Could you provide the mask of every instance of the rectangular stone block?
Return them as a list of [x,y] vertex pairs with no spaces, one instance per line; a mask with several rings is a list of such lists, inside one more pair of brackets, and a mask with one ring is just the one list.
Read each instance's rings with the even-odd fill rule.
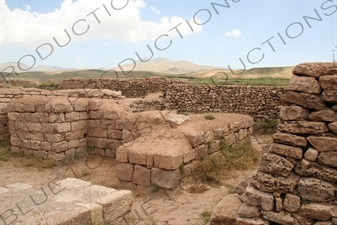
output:
[[195,152],[195,157],[196,159],[200,159],[208,155],[208,145],[203,145],[205,144],[197,146],[194,150]]
[[79,112],[71,112],[69,113],[65,113],[65,117],[67,122],[76,121],[80,120],[79,119]]
[[320,82],[318,82],[315,78],[303,76],[300,76],[292,75],[289,84],[289,90],[297,91],[301,92],[305,92],[311,94],[320,94],[321,91],[321,87]]
[[280,119],[285,120],[283,121],[300,120],[305,120],[307,119],[309,114],[309,110],[301,107],[299,106],[281,106],[280,109]]
[[48,158],[55,161],[60,161],[65,158],[65,154],[64,152],[58,153],[51,151],[49,151],[48,154]]
[[63,141],[63,142],[56,143],[52,143],[52,151],[56,153],[64,152],[64,151],[68,150],[69,146],[68,142],[67,141]]
[[137,165],[134,166],[133,183],[138,184],[144,186],[150,186],[151,182],[150,183],[151,172],[150,172],[151,170],[146,168],[146,167],[141,166]]
[[48,142],[52,143],[63,142],[61,141],[65,140],[65,134],[45,134],[45,140]]
[[101,119],[103,116],[103,112],[101,111],[90,111],[89,115],[90,113],[90,118],[93,119]]
[[258,172],[252,176],[252,181],[251,179],[252,184],[260,190],[266,192],[272,192],[289,193],[293,192],[295,187],[296,187],[299,177],[292,174],[291,175],[287,177],[275,176],[269,174]]
[[281,144],[290,145],[296,147],[306,147],[307,143],[306,139],[303,137],[286,133],[282,133],[278,132],[273,134],[273,138],[274,142],[281,143]]
[[73,122],[71,122],[71,131],[82,130],[88,129],[87,128],[87,121],[83,120],[79,121]]
[[305,160],[303,160],[300,162],[296,164],[295,169],[296,174],[301,175],[299,176],[313,177],[321,179],[330,182],[337,182],[337,170],[329,167]]
[[117,176],[120,180],[128,182],[132,182],[133,180],[134,169],[134,165],[126,163],[119,163],[116,168]]
[[278,130],[281,132],[295,134],[304,134],[302,135],[309,134],[321,134],[329,131],[327,126],[324,122],[320,122],[300,121],[295,121],[293,122],[285,122],[278,125]]
[[105,119],[116,120],[120,118],[119,112],[116,110],[105,110],[103,114],[103,118]]
[[319,79],[319,83],[320,81],[321,86],[324,90],[335,91],[337,90],[337,75],[327,75],[325,76],[321,76]]
[[107,137],[110,138],[118,140],[122,140],[122,131],[118,130],[108,130],[107,133]]
[[129,163],[135,164],[142,165],[146,166],[147,164],[147,157],[146,153],[140,153],[135,151],[129,150],[128,153],[128,157]]
[[179,166],[183,164],[183,154],[172,155],[168,155],[154,154],[154,167],[169,170],[174,170],[178,168],[179,168]]
[[52,130],[50,131],[53,133],[62,133],[69,132],[71,130],[70,123],[59,123],[55,124],[52,124],[51,127]]
[[101,125],[101,121],[99,120],[89,120],[87,121],[88,123],[88,128],[99,128]]
[[119,147],[116,151],[116,160],[119,162],[124,162],[124,163],[128,162],[128,149],[123,147],[122,145],[121,147]]
[[87,132],[88,136],[93,137],[97,137],[106,138],[107,136],[107,130],[99,128],[89,128]]
[[331,151],[337,151],[337,138],[335,137],[322,137],[310,136],[306,138],[312,146],[318,151],[320,152]]
[[290,174],[291,171],[294,167],[294,165],[286,159],[276,154],[266,153],[265,152],[262,156],[262,158],[260,166],[259,171],[271,174],[280,175],[286,177]]
[[289,91],[286,92],[286,93],[281,96],[281,101],[287,103],[292,103],[300,106],[306,108],[310,109],[321,110],[325,108],[327,106],[326,105],[320,97],[319,95],[315,95],[301,92]]
[[151,170],[151,184],[154,184],[158,186],[159,187],[166,189],[172,189],[178,186],[180,179],[180,173],[179,169],[177,169],[172,171],[164,170],[153,167]]
[[269,152],[271,152],[276,153],[280,155],[287,156],[297,159],[301,159],[303,154],[303,152],[302,148],[298,147],[294,147],[280,144],[274,143],[270,146]]

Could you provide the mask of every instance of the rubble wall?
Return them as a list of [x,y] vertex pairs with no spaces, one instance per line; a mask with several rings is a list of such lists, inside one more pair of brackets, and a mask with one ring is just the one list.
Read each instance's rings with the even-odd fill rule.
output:
[[337,181],[337,66],[333,63],[303,63],[294,68],[288,91],[281,97],[282,105],[280,112],[280,120],[277,133],[273,134],[273,142],[268,151],[262,154],[261,164],[258,171],[254,174],[244,194],[241,195],[242,204],[238,212],[237,224],[337,224],[337,199],[336,195]]

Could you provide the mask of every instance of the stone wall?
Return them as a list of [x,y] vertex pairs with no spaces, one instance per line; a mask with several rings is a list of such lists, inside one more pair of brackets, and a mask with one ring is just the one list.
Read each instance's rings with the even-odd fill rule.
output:
[[280,95],[285,91],[285,87],[244,86],[214,85],[197,85],[165,78],[141,78],[137,79],[73,79],[60,81],[59,89],[88,88],[104,88],[121,91],[123,95],[129,98],[134,97],[144,97],[151,93],[162,92],[163,94],[160,101],[145,101],[139,100],[132,105],[134,111],[137,112],[153,109],[161,110],[166,109],[175,109],[179,111],[184,111],[196,113],[209,112],[214,112],[237,113],[249,115],[255,118],[278,118],[279,108],[281,103],[280,99]]
[[274,142],[267,152],[263,153],[259,169],[253,176],[250,183],[241,197],[243,203],[239,209],[238,214],[237,224],[318,224],[337,224],[337,138],[337,66],[333,63],[303,63],[294,68],[288,91],[281,97],[283,104],[280,113],[280,122],[278,126],[278,132],[273,135]]

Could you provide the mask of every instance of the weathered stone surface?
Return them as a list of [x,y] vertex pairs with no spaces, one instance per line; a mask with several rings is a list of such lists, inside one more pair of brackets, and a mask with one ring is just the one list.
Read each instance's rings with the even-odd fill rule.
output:
[[150,181],[150,170],[145,167],[137,165],[134,166],[133,183],[138,184],[144,186],[150,186],[151,182]]
[[307,142],[305,138],[300,136],[295,135],[286,133],[285,133],[278,132],[273,134],[273,138],[274,142],[275,142],[279,143],[293,146],[297,147],[297,146],[301,147],[305,147],[307,144]]
[[270,146],[270,147],[269,151],[275,153],[279,154],[280,155],[288,156],[293,158],[298,159],[302,158],[303,152],[302,148],[298,147],[294,147],[280,144],[274,143]]
[[262,158],[260,166],[259,171],[271,174],[280,175],[285,177],[288,176],[292,169],[293,169],[294,165],[283,157],[276,154],[266,153],[265,152],[262,156]]
[[324,221],[327,220],[331,219],[332,216],[331,207],[330,205],[327,205],[312,203],[310,204],[302,204],[302,206],[299,212],[299,214],[303,216],[311,219]]
[[116,168],[117,176],[120,180],[125,181],[133,182],[134,166],[132,164],[124,163],[119,163]]
[[166,121],[169,123],[172,128],[175,128],[184,123],[185,121],[190,120],[189,116],[182,115],[178,114],[170,114],[166,116],[165,117]]
[[336,134],[337,134],[337,122],[332,123],[328,124],[328,126],[329,130]]
[[283,121],[299,120],[303,120],[307,119],[309,114],[309,110],[301,107],[299,106],[281,106],[280,111],[280,119],[285,120]]
[[264,218],[270,221],[274,222],[278,224],[287,225],[295,225],[299,224],[296,219],[291,216],[291,214],[283,211],[279,212],[267,211],[262,210],[261,212]]
[[298,105],[302,107],[311,109],[320,110],[324,109],[326,106],[326,105],[323,100],[319,96],[311,94],[297,92],[291,91],[289,91],[287,92],[281,96],[281,101],[287,103],[292,103]]
[[329,201],[334,199],[335,191],[335,190],[334,186],[327,182],[318,179],[312,178],[301,178],[298,184],[298,189],[301,199],[316,202],[322,202]]
[[240,184],[235,187],[234,192],[239,195],[241,195],[245,193],[246,191],[246,189],[251,179],[250,178],[241,182],[240,183]]
[[236,225],[268,225],[269,223],[260,219],[242,218],[237,218],[236,223]]
[[232,225],[236,225],[236,219],[238,216],[238,211],[242,204],[242,203],[237,194],[231,194],[226,196],[214,207],[210,220],[210,225],[217,225],[221,224]]
[[280,197],[276,197],[278,198],[275,198],[275,208],[276,212],[279,212],[283,210],[283,206],[282,199]]
[[151,183],[154,184],[155,184],[160,187],[166,189],[171,189],[175,188],[179,184],[180,178],[180,173],[179,169],[174,170],[172,171],[164,170],[156,168],[153,167],[151,170]]
[[337,92],[335,91],[323,91],[323,94],[321,95],[321,99],[326,102],[333,103],[337,103]]
[[308,160],[303,160],[295,166],[295,173],[301,176],[312,177],[318,178],[329,182],[337,182],[337,170],[317,164],[317,163],[306,161]]
[[333,167],[337,167],[337,151],[330,151],[328,152],[321,152],[318,157],[317,160],[317,162],[327,166]]
[[304,157],[305,159],[309,161],[315,161],[318,155],[319,154],[317,150],[312,148],[310,148],[305,152]]
[[324,110],[317,111],[310,113],[308,119],[314,121],[323,121],[332,122],[337,121],[337,113],[334,111],[330,109],[322,109]]
[[257,207],[252,206],[248,205],[245,203],[243,203],[239,209],[238,212],[238,216],[244,218],[259,218],[261,215]]
[[274,199],[273,194],[267,193],[266,193],[257,189],[252,186],[248,186],[245,193],[241,196],[240,195],[240,199],[249,205],[254,206],[261,206],[262,209],[267,210],[272,210],[274,206]]
[[128,159],[129,163],[135,164],[142,165],[146,166],[147,162],[146,163],[147,158],[146,153],[141,153],[136,151],[130,150],[128,152]]
[[281,124],[278,125],[278,130],[282,132],[296,134],[321,134],[329,131],[326,124],[322,122],[299,121],[298,121],[293,121],[295,122],[285,122]]
[[273,192],[290,193],[294,191],[295,186],[296,186],[299,179],[299,177],[292,174],[287,177],[287,178],[275,176],[268,174],[258,172],[253,175],[251,183],[252,182],[259,190],[267,192]]
[[204,134],[202,133],[198,134],[185,134],[185,136],[188,140],[193,148],[199,145],[204,143]]
[[337,149],[337,137],[322,137],[311,136],[307,137],[307,139],[312,146],[320,152],[329,151],[336,151]]
[[302,200],[298,196],[287,193],[284,200],[283,205],[285,210],[289,212],[295,212],[299,211],[299,210],[301,206],[300,200]]
[[317,78],[323,75],[330,74],[332,74],[331,73],[335,67],[335,63],[325,63],[317,62],[319,63],[312,62],[314,63],[302,63],[294,67],[293,71],[292,72],[293,74],[298,75],[307,76]]
[[179,168],[179,166],[183,164],[183,159],[184,155],[182,154],[178,154],[174,155],[172,154],[170,155],[154,154],[153,158],[154,160],[154,166],[158,168],[169,170],[174,170],[178,168]]
[[292,75],[289,84],[289,90],[304,92],[312,94],[319,94],[321,91],[321,86],[319,82],[314,78],[312,77],[300,76]]
[[325,75],[327,76],[321,76],[319,79],[319,83],[320,81],[321,87],[325,90],[337,90],[337,75]]

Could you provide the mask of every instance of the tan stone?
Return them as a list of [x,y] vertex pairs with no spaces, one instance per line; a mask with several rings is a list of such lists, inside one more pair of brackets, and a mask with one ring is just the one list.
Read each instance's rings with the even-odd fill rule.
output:
[[88,103],[88,109],[93,111],[97,111],[100,105],[101,106],[103,104],[103,100],[99,99],[90,99]]
[[154,163],[153,156],[152,154],[147,154],[147,162],[146,167],[150,169],[152,168]]
[[116,110],[110,110],[108,111],[104,111],[103,116],[104,119],[107,119],[116,120],[120,118],[119,112]]
[[298,189],[301,199],[305,201],[320,202],[325,202],[329,201],[334,200],[335,196],[335,189],[333,185],[327,182],[314,178],[301,178],[298,184]]
[[310,203],[312,204],[302,204],[299,214],[303,216],[311,219],[324,221],[327,220],[331,219],[332,215],[331,214],[331,206],[327,205],[320,204],[314,203]]
[[90,118],[93,119],[101,119],[103,116],[103,112],[101,111],[90,111],[89,115],[90,113]]
[[108,138],[116,139],[118,140],[122,140],[122,131],[118,130],[108,130],[107,133]]
[[310,77],[300,76],[292,75],[289,84],[289,90],[304,92],[312,94],[319,94],[321,91],[321,86],[319,82],[314,78]]
[[275,142],[287,145],[289,145],[297,147],[297,146],[301,147],[305,147],[307,144],[307,142],[305,138],[300,136],[290,134],[286,133],[285,133],[278,132],[273,134],[273,139]]
[[305,152],[304,157],[305,159],[309,161],[315,161],[318,155],[318,151],[316,149],[310,148]]
[[87,122],[88,128],[100,128],[101,126],[101,121],[99,120],[88,120]]
[[318,164],[317,163],[304,160],[300,161],[295,167],[295,170],[296,174],[301,175],[299,176],[313,177],[321,179],[330,182],[337,182],[337,170]]
[[151,183],[150,180],[151,175],[150,170],[145,167],[137,165],[134,166],[133,183],[138,184],[144,186],[150,186]]
[[257,207],[252,206],[248,205],[245,203],[243,203],[239,209],[238,212],[238,216],[242,218],[259,218],[261,215]]
[[297,159],[301,159],[303,154],[303,152],[302,148],[298,147],[294,147],[280,144],[274,143],[270,146],[269,152],[277,153],[277,154],[291,157]]
[[196,159],[200,159],[206,156],[207,156],[208,152],[208,146],[203,144],[204,145],[200,145],[198,146],[194,149],[195,153],[195,157]]
[[81,121],[71,122],[71,131],[82,130],[87,129],[87,121],[83,120]]
[[30,141],[31,145],[31,149],[37,150],[41,150],[40,142],[41,143],[40,141],[32,140]]
[[117,176],[120,180],[132,182],[133,181],[134,167],[132,164],[124,163],[119,163],[116,168]]
[[174,154],[169,155],[155,154],[153,155],[154,163],[154,167],[169,170],[174,170],[178,168],[179,168],[179,166],[183,164],[183,160],[184,156],[183,154],[172,155]]
[[80,141],[78,140],[70,140],[69,143],[69,148],[75,148],[80,147]]
[[337,151],[330,151],[328,152],[321,152],[318,157],[317,160],[318,163],[328,166],[333,167],[337,167]]
[[287,225],[291,225],[298,224],[296,219],[292,217],[293,216],[289,213],[283,211],[279,212],[265,211],[261,211],[262,214],[265,219],[276,223],[278,224]]
[[310,136],[306,138],[312,146],[320,152],[329,151],[337,151],[337,137],[322,137]]
[[52,128],[51,132],[56,133],[62,133],[69,132],[71,130],[70,123],[58,123],[56,124],[52,124],[51,126],[51,130]]
[[183,158],[183,162],[186,163],[191,161],[195,159],[196,153],[195,155],[195,151],[196,150],[192,149],[189,151],[184,153]]
[[179,169],[177,169],[172,171],[164,170],[153,167],[151,170],[151,184],[155,184],[160,187],[166,189],[172,189],[178,186],[180,179],[180,173]]
[[76,121],[80,120],[79,119],[79,112],[71,112],[69,113],[65,113],[65,117],[67,122]]
[[200,133],[198,134],[185,134],[185,136],[188,140],[193,148],[204,143],[204,133]]
[[77,131],[73,131],[66,133],[65,138],[65,140],[74,140],[83,138],[85,133],[83,130],[75,130]]
[[214,208],[212,214],[210,218],[209,224],[212,225],[224,224],[229,225],[236,225],[236,220],[238,216],[238,212],[240,207],[241,207],[242,203],[237,194],[229,194],[224,197]]
[[257,189],[250,185],[246,188],[246,192],[240,197],[240,199],[249,205],[254,206],[259,206],[263,209],[268,210],[272,210],[274,207],[274,198],[272,194],[263,192]]
[[116,160],[119,162],[126,162],[124,163],[128,162],[128,149],[122,146],[120,146],[116,151]]
[[65,135],[63,134],[45,134],[45,140],[51,143],[55,143],[63,141],[65,139]]
[[311,94],[303,93],[291,91],[287,91],[286,93],[281,96],[281,101],[287,103],[292,103],[302,107],[311,109],[320,110],[324,109],[326,106],[326,105],[322,99],[321,100],[320,96]]
[[48,158],[55,161],[60,161],[65,158],[65,156],[64,152],[58,153],[52,152],[54,151],[49,151],[48,154]]
[[299,121],[293,121],[295,122],[285,122],[281,124],[278,125],[278,130],[281,132],[289,133],[294,134],[321,134],[329,131],[326,124],[322,122]]
[[286,159],[283,157],[276,154],[266,153],[265,152],[262,156],[262,158],[260,166],[259,171],[271,174],[280,175],[286,177],[288,176],[291,171],[294,167],[294,165]]
[[147,161],[147,158],[146,153],[141,153],[133,151],[130,150],[128,153],[128,157],[129,163],[142,165],[146,166],[147,164],[146,159]]
[[31,140],[44,141],[44,134],[42,133],[32,133],[31,132],[30,137]]
[[[253,218],[255,219],[249,218],[237,218],[236,221],[237,222],[232,225],[266,225],[270,224],[269,223],[260,219]],[[231,224],[226,223],[226,225],[231,225]],[[217,223],[215,224],[213,225],[215,225],[219,224]]]
[[297,75],[308,76],[312,77],[317,78],[323,75],[328,74],[332,71],[333,68],[335,68],[335,63],[320,63],[322,62],[317,63],[313,62],[314,63],[302,63],[298,65],[295,66],[292,72],[293,74]]
[[56,153],[62,152],[66,151],[69,147],[69,145],[67,141],[63,141],[63,142],[56,143],[52,143],[52,151]]
[[283,206],[282,199],[280,197],[276,197],[275,200],[275,208],[276,212],[279,212],[283,210]]
[[50,112],[57,113],[66,113],[74,111],[72,105],[68,102],[67,98],[58,97],[56,98],[52,98],[51,101],[46,104],[45,107],[46,112],[52,113]]
[[325,75],[327,76],[321,76],[319,79],[319,83],[320,81],[321,87],[325,90],[337,90],[337,75]]
[[328,124],[328,126],[329,130],[336,134],[337,134],[337,122],[332,123]]
[[269,192],[279,192],[284,193],[293,192],[296,186],[299,179],[299,177],[292,174],[286,178],[277,176],[272,176],[272,175],[259,172],[258,172],[253,175],[252,180],[253,181],[251,181],[253,185],[262,191]]
[[337,121],[337,113],[330,109],[324,109],[322,110],[313,112],[309,115],[308,119],[314,121],[323,121],[332,122]]
[[335,91],[323,91],[323,94],[321,95],[321,99],[326,102],[333,103],[337,103],[337,92]]
[[289,212],[298,212],[301,206],[300,200],[301,201],[300,197],[287,193],[284,200],[283,205],[285,210]]
[[307,119],[309,114],[309,110],[301,107],[299,106],[281,106],[280,111],[280,119],[285,120],[283,121],[299,120],[303,120]]

